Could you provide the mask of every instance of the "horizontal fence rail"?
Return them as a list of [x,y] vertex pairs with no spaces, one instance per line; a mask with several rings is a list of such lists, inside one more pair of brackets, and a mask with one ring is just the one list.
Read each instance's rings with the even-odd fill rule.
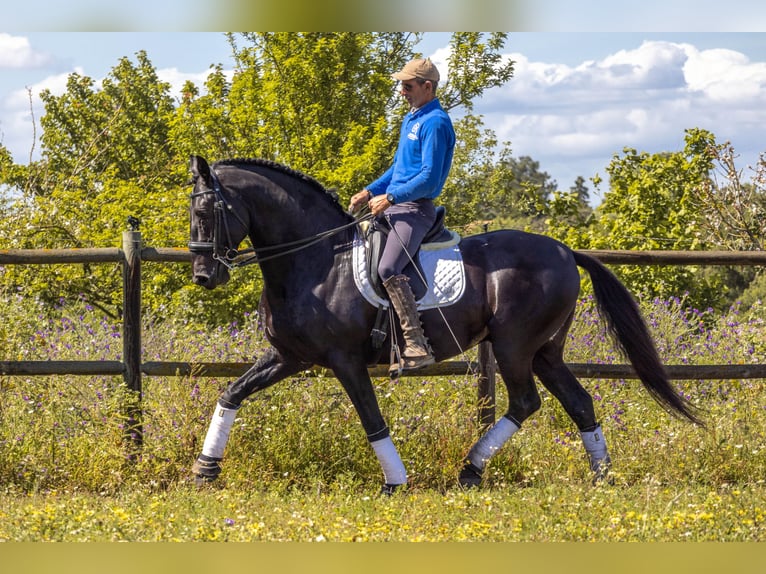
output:
[[[123,361],[0,361],[0,375],[21,376],[80,375],[122,376],[129,389],[142,393],[142,376],[239,377],[250,367],[252,363],[221,363],[162,361],[141,362],[141,261],[190,264],[191,255],[186,248],[158,248],[142,246],[140,231],[125,231],[122,237],[122,248],[43,249],[16,249],[0,250],[0,265],[34,264],[120,263],[123,268]],[[637,265],[693,265],[766,266],[766,251],[650,251],[582,250],[606,264]],[[489,345],[484,343],[479,346],[478,361],[447,361],[424,368],[411,376],[440,376],[478,374],[480,404],[494,404],[496,366]],[[756,364],[732,365],[665,365],[669,378],[678,380],[747,379],[766,379],[766,365]],[[568,363],[575,376],[583,378],[628,379],[638,378],[629,364]],[[484,406],[479,413],[483,423],[494,420],[494,406]],[[370,367],[372,377],[387,377],[387,365]],[[315,367],[307,372],[317,374],[328,371]],[[132,413],[137,418],[141,413]]]
[[[766,265],[766,251],[690,251],[658,250],[637,251],[592,249],[578,251],[594,257],[606,264],[647,265],[690,265],[759,266]],[[0,264],[71,264],[95,262],[123,262],[125,258],[123,250],[119,248],[73,248],[71,249],[0,249]],[[142,261],[163,262],[190,263],[192,254],[185,248],[165,248],[141,247],[140,252]]]
[[82,360],[72,361],[52,361],[0,361],[0,374],[4,375],[27,376],[72,375],[125,375],[125,364],[120,361],[86,361]]
[[[120,361],[0,361],[0,374],[15,376],[86,375],[121,376],[125,374],[125,365]],[[139,366],[141,373],[148,376],[222,377],[239,377],[252,366],[253,362],[197,362],[175,361],[146,361]],[[766,364],[746,364],[674,365],[665,365],[669,380],[682,380],[766,379]],[[599,363],[567,363],[568,367],[577,378],[638,379],[631,365]],[[482,365],[480,361],[445,361],[420,369],[414,374],[404,376],[456,376],[476,374],[480,371]],[[368,368],[371,377],[388,377],[388,365],[379,365]],[[312,376],[331,373],[318,365],[303,372]]]
[[584,250],[580,252],[593,256],[606,264],[659,265],[715,265],[736,266],[740,265],[747,266],[753,265],[760,266],[766,265],[766,251],[668,251],[658,250],[636,251],[614,250]]

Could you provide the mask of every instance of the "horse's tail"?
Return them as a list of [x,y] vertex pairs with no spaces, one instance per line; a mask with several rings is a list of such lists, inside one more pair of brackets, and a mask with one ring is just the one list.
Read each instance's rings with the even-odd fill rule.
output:
[[596,300],[600,314],[606,322],[613,339],[628,359],[644,386],[658,403],[671,413],[680,415],[701,426],[705,425],[697,415],[698,409],[683,397],[671,386],[665,369],[659,358],[656,348],[637,304],[627,289],[611,271],[596,259],[580,252],[573,252],[575,263],[590,273]]

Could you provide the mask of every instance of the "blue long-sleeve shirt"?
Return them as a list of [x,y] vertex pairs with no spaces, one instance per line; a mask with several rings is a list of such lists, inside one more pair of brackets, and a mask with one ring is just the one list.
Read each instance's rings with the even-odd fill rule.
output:
[[392,193],[396,204],[424,198],[436,198],[441,192],[452,163],[455,141],[455,135],[451,120],[436,98],[421,107],[407,114],[402,123],[398,147],[391,167],[366,188],[374,195]]

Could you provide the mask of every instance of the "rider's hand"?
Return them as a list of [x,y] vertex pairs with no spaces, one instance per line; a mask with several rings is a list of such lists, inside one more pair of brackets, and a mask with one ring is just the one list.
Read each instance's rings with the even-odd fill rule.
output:
[[373,216],[377,216],[381,214],[392,205],[387,199],[386,195],[379,195],[373,197],[369,202],[369,207],[371,212]]
[[348,210],[352,214],[356,212],[366,205],[367,205],[371,198],[370,192],[365,189],[357,193],[351,197]]

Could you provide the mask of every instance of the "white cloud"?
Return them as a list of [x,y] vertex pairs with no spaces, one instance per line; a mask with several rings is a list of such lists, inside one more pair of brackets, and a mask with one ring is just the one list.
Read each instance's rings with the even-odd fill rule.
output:
[[426,54],[423,56],[430,58],[439,71],[440,75],[440,84],[443,85],[449,80],[448,67],[448,61],[452,51],[450,47],[448,46],[437,49],[433,54]]
[[702,92],[713,102],[741,103],[764,101],[763,93],[766,88],[766,62],[754,63],[741,53],[730,50],[719,49],[700,52],[691,48],[691,55],[684,68],[685,76],[690,90]]
[[618,51],[600,60],[585,61],[575,66],[554,63],[529,61],[522,53],[509,54],[516,63],[514,78],[504,86],[489,91],[475,107],[476,112],[484,115],[486,124],[494,129],[500,141],[510,141],[514,156],[528,155],[540,163],[541,169],[550,173],[548,166],[568,164],[561,172],[552,175],[562,187],[568,187],[579,174],[587,178],[599,172],[602,176],[612,156],[629,147],[650,153],[682,150],[685,129],[698,127],[711,131],[719,141],[730,140],[743,157],[754,158],[766,148],[760,134],[766,119],[766,62],[751,62],[743,54],[730,50],[699,50],[690,44],[649,41],[634,49]]
[[[39,118],[45,112],[39,94],[46,89],[56,96],[60,96],[66,92],[69,76],[74,73],[84,76],[85,72],[80,66],[66,72],[50,76],[26,88],[14,90],[1,102],[3,120],[0,124],[0,142],[12,152],[16,161],[26,161],[32,145],[32,135],[36,129],[33,123],[32,110],[34,110],[34,119],[39,137]],[[186,81],[192,81],[204,93],[204,83],[211,70],[195,73],[184,73],[175,68],[157,69],[157,75],[160,80],[171,85],[170,95],[180,100],[182,88]],[[103,79],[94,79],[94,89],[100,89]],[[228,76],[234,73],[225,71]]]
[[596,69],[601,71],[600,78],[616,88],[665,89],[680,87],[684,82],[682,67],[687,58],[686,46],[667,42],[646,42],[637,49],[633,50],[621,50],[598,63]]
[[[55,95],[60,95],[65,92],[69,76],[73,73],[84,75],[83,69],[78,67],[73,70],[63,73],[50,76],[39,82],[28,87],[28,89],[36,99],[36,103],[40,103],[39,94],[44,90],[48,90]],[[28,93],[26,89],[12,91],[7,100],[9,108],[16,108],[23,104],[28,107]]]
[[[176,98],[180,98],[183,86],[189,80],[198,87],[201,93],[204,93],[204,85],[208,77],[212,70],[206,70],[202,72],[190,73],[180,71],[176,68],[167,68],[157,70],[157,76],[162,81],[170,84],[170,95]],[[233,70],[224,70],[223,73],[230,82],[233,75]]]
[[[62,95],[66,90],[68,75],[73,72],[68,72],[47,77],[43,80],[26,88],[12,91],[2,103],[4,121],[0,126],[0,142],[12,152],[16,161],[26,161],[26,154],[31,153],[33,134],[37,131],[33,122],[32,109],[35,116],[34,121],[39,129],[39,118],[43,111],[43,106],[39,96],[44,89],[48,89],[53,95]],[[82,69],[78,68],[73,71],[82,74]],[[18,155],[23,153],[24,157]]]
[[4,33],[0,33],[0,68],[30,68],[41,67],[51,62],[50,55],[33,50],[27,37],[14,36]]

